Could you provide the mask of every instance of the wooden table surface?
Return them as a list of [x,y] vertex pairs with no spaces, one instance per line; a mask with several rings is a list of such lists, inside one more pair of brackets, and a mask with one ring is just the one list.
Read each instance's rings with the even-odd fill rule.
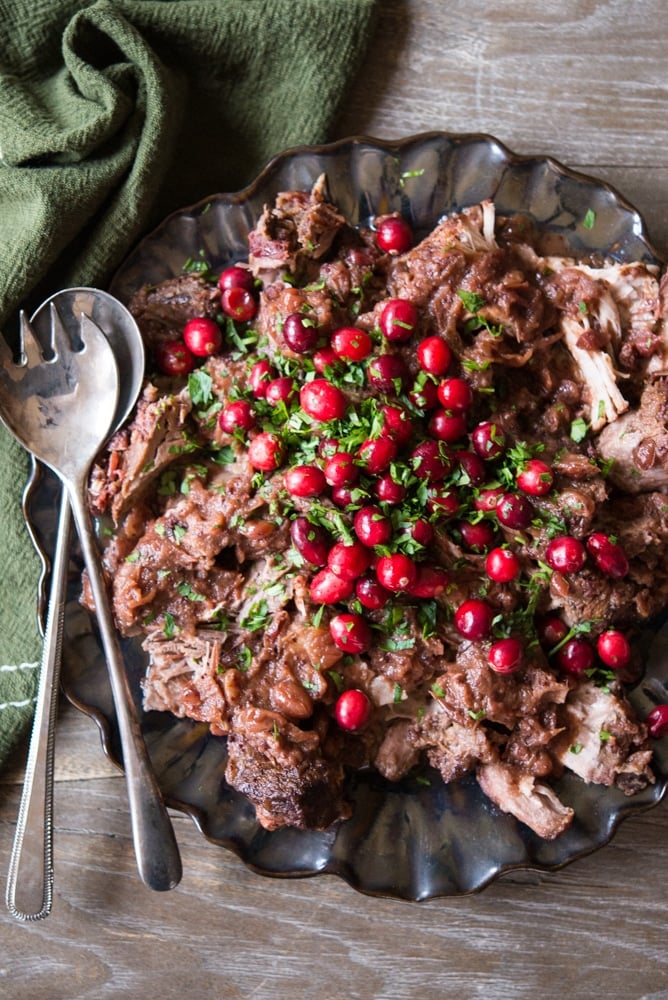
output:
[[[35,924],[16,924],[4,909],[0,912],[0,995],[8,1000],[64,1000],[130,997],[305,998],[492,998],[668,998],[668,963],[665,932],[668,921],[668,806],[626,819],[610,845],[556,873],[510,873],[477,895],[414,904],[365,897],[332,876],[285,881],[255,875],[228,852],[205,841],[186,816],[173,816],[185,867],[182,883],[169,894],[153,894],[136,877],[123,779],[103,757],[94,724],[65,704],[58,725],[55,839],[56,895],[51,917]],[[668,254],[668,21],[663,0],[552,0],[491,3],[479,0],[383,0],[375,38],[333,137],[361,133],[391,139],[433,129],[491,132],[517,152],[547,154],[615,185],[643,212],[656,247]],[[19,798],[22,760],[0,776],[0,889],[2,897]]]

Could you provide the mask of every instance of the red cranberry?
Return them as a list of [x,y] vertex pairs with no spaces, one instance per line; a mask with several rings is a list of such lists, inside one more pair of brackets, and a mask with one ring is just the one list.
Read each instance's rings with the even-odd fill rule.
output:
[[312,319],[300,313],[291,313],[285,318],[282,329],[282,337],[288,348],[295,353],[302,355],[311,353],[317,345],[319,337],[318,330]]
[[193,354],[199,357],[208,357],[218,352],[222,344],[222,332],[215,320],[204,317],[197,317],[186,321],[183,332],[183,338],[186,345]]
[[508,674],[512,673],[521,667],[523,661],[524,649],[522,642],[518,639],[513,637],[508,637],[499,640],[492,645],[489,651],[488,658],[489,664],[495,672],[502,674]]
[[402,406],[395,404],[384,404],[379,408],[379,412],[383,419],[383,427],[381,432],[381,436],[389,436],[393,438],[399,446],[406,444],[411,439],[414,429],[408,413]]
[[661,704],[652,709],[645,718],[645,722],[649,735],[654,738],[660,738],[668,733],[668,704]]
[[266,359],[261,359],[252,365],[249,377],[249,383],[251,390],[256,398],[264,398],[266,395],[267,386],[275,375],[273,368]]
[[488,512],[495,511],[499,501],[504,494],[503,487],[495,487],[481,490],[473,497],[473,505],[476,510]]
[[286,376],[280,376],[267,383],[265,395],[266,401],[273,406],[283,403],[287,406],[296,398],[296,390],[295,383],[292,377]]
[[613,579],[621,579],[629,573],[629,565],[628,560],[622,548],[608,536],[602,533],[593,533],[586,541],[587,550],[592,556],[599,570]]
[[355,457],[351,454],[346,452],[337,452],[325,461],[324,470],[324,476],[328,484],[335,487],[346,486],[352,486],[357,482],[360,472],[359,468],[355,461]]
[[236,286],[224,289],[221,295],[221,303],[223,311],[234,319],[240,322],[246,322],[252,319],[255,315],[257,311],[257,303],[251,291],[243,287]]
[[550,466],[546,463],[538,459],[530,459],[524,465],[523,469],[517,476],[516,481],[519,489],[531,496],[543,496],[550,492],[554,481],[554,475]]
[[232,265],[221,272],[218,281],[218,286],[221,292],[227,289],[237,287],[246,289],[252,292],[254,285],[254,279],[252,273],[246,268],[236,265]]
[[337,700],[334,711],[336,721],[342,730],[353,732],[360,730],[368,723],[372,711],[371,704],[367,696],[360,689],[350,689],[343,692]]
[[566,574],[578,572],[583,566],[586,560],[586,550],[583,544],[572,536],[558,536],[550,541],[546,548],[545,557],[546,562],[552,569]]
[[434,530],[431,524],[423,518],[419,518],[414,523],[411,530],[411,537],[421,545],[428,546],[433,541],[434,535]]
[[326,489],[326,481],[323,471],[318,466],[304,465],[299,465],[288,470],[285,474],[285,485],[287,490],[291,495],[303,498],[309,498],[319,496]]
[[350,508],[353,503],[353,495],[351,487],[347,486],[337,486],[332,487],[330,495],[331,499],[336,505],[344,510]]
[[542,647],[548,651],[552,649],[564,639],[568,632],[568,626],[559,618],[553,615],[551,615],[539,621],[537,628],[539,641]]
[[438,482],[444,479],[450,472],[452,468],[452,461],[443,443],[432,440],[425,440],[410,453],[410,460],[413,470],[418,478],[423,479],[430,483]]
[[438,336],[430,336],[421,341],[417,348],[417,355],[419,364],[422,370],[434,376],[443,376],[447,371],[451,362],[451,351],[445,340]]
[[413,303],[404,299],[390,299],[383,308],[380,315],[379,324],[381,330],[386,339],[393,342],[401,342],[410,339],[415,330],[418,320],[417,310]]
[[398,356],[390,354],[384,354],[373,358],[367,368],[367,380],[370,386],[382,393],[389,395],[397,395],[401,393],[405,382],[408,376],[408,370],[404,361]]
[[405,487],[393,479],[391,473],[387,472],[377,478],[374,488],[377,498],[382,501],[390,504],[395,505],[401,502],[405,498],[407,491]]
[[491,631],[494,614],[493,609],[483,599],[472,598],[463,602],[457,609],[454,616],[454,623],[457,630],[463,637],[473,641],[481,640],[487,637]]
[[534,509],[530,501],[522,494],[505,493],[498,499],[495,509],[496,515],[500,523],[506,527],[516,530],[523,530],[530,525],[534,517]]
[[347,407],[346,396],[339,389],[326,379],[319,378],[302,385],[300,392],[300,402],[303,409],[312,418],[321,422],[326,422],[344,417]]
[[413,234],[410,226],[401,216],[387,216],[377,221],[376,241],[380,249],[390,254],[400,254],[405,252],[412,246]]
[[452,413],[444,409],[440,408],[433,412],[428,424],[428,430],[431,435],[439,440],[451,443],[456,442],[466,434],[467,426],[466,417],[464,413]]
[[623,633],[617,630],[608,630],[600,635],[597,640],[597,651],[600,658],[605,665],[615,669],[620,669],[628,665],[631,659],[631,647],[629,641]]
[[595,657],[593,648],[587,640],[575,637],[569,640],[557,650],[555,657],[557,664],[564,672],[578,676],[582,674],[593,666]]
[[516,579],[520,572],[521,566],[519,558],[513,551],[500,547],[491,550],[488,554],[485,561],[485,568],[488,576],[495,582],[502,583],[506,583]]
[[494,539],[494,529],[492,525],[489,521],[482,520],[477,522],[472,522],[465,520],[461,520],[456,523],[456,527],[461,535],[462,544],[470,551],[480,553],[485,551]]
[[379,581],[386,589],[392,592],[409,591],[417,579],[417,571],[416,566],[412,559],[402,553],[395,553],[388,556],[381,556],[376,566],[376,574]]
[[476,453],[466,450],[456,452],[455,456],[469,483],[474,486],[480,486],[485,480],[487,475],[487,471],[483,461]]
[[316,350],[311,359],[316,370],[320,375],[327,374],[328,369],[334,370],[341,367],[341,362],[337,355],[331,346],[326,346]]
[[472,432],[471,437],[472,443],[476,452],[482,459],[486,460],[495,459],[502,455],[506,447],[506,435],[498,424],[491,421],[486,421],[477,425]]
[[221,429],[226,433],[231,434],[238,430],[250,430],[255,426],[256,422],[255,413],[252,405],[247,400],[236,400],[226,404],[221,411],[218,418],[218,422]]
[[417,566],[417,574],[415,582],[409,587],[409,595],[422,599],[433,599],[446,591],[451,586],[451,578],[444,569],[438,566],[423,563]]
[[335,604],[346,600],[352,596],[354,588],[353,582],[340,577],[327,567],[315,574],[310,583],[310,597],[313,602],[319,604]]
[[365,545],[371,547],[387,544],[392,536],[392,525],[390,520],[378,506],[368,505],[361,508],[355,513],[353,523],[355,532],[359,540]]
[[353,613],[342,613],[332,618],[329,626],[332,639],[337,647],[347,653],[358,654],[365,652],[371,644],[372,636],[370,627],[361,615]]
[[443,408],[454,413],[464,413],[471,407],[473,400],[473,391],[469,383],[463,379],[459,378],[452,378],[442,381],[438,387],[438,398]]
[[356,362],[365,359],[371,352],[373,348],[373,343],[368,333],[355,327],[344,327],[335,331],[331,339],[331,348],[339,359]]
[[390,592],[380,584],[380,583],[375,577],[366,575],[359,578],[355,584],[355,594],[362,606],[370,610],[380,610],[386,605],[391,596]]
[[397,445],[391,437],[381,437],[376,439],[367,439],[360,447],[358,451],[358,459],[369,474],[376,475],[385,471],[397,455]]
[[315,566],[322,566],[326,564],[330,546],[330,538],[324,529],[311,523],[305,516],[299,516],[291,523],[290,530],[291,539],[296,549],[305,560]]
[[415,408],[423,412],[427,412],[437,407],[439,402],[437,384],[433,381],[427,380],[423,382],[418,381],[409,392],[408,397]]
[[163,374],[171,376],[184,376],[193,371],[196,363],[194,355],[182,341],[169,341],[161,344],[156,350],[156,363],[159,369]]
[[332,546],[327,558],[327,564],[330,570],[343,579],[350,581],[357,579],[368,569],[370,562],[368,550],[361,542],[355,541],[348,543],[341,541]]
[[280,467],[283,461],[285,453],[284,445],[278,436],[270,432],[260,432],[250,443],[248,449],[248,457],[251,464],[254,468],[263,471],[273,471]]
[[461,505],[459,496],[455,490],[441,487],[431,487],[428,494],[427,503],[427,510],[429,514],[436,514],[443,517],[451,517],[458,513]]

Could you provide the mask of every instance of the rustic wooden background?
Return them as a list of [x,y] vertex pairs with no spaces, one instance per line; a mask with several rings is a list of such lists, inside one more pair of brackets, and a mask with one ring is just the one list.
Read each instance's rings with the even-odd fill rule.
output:
[[[122,997],[180,997],[396,1000],[485,997],[491,1000],[668,998],[666,943],[668,864],[668,809],[665,804],[625,821],[610,846],[553,874],[519,873],[506,876],[478,895],[413,904],[364,897],[331,876],[283,882],[254,875],[227,852],[206,842],[187,817],[174,816],[185,876],[177,889],[163,896],[145,889],[135,874],[123,780],[103,757],[93,723],[63,705],[57,746],[56,825],[56,896],[52,916],[37,924],[21,925],[0,910],[0,995],[8,1000],[103,1000]],[[552,0],[491,3],[480,0],[382,0],[375,39],[332,138],[359,133],[390,139],[433,129],[490,132],[517,152],[547,154],[615,185],[645,214],[656,247],[668,255],[668,24],[663,0]],[[0,776],[0,889],[2,897],[19,798],[22,760]]]

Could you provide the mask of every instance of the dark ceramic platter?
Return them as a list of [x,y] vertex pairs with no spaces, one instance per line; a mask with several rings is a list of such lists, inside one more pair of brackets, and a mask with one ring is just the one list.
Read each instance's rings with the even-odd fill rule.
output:
[[[206,838],[235,852],[249,867],[265,875],[288,877],[333,873],[365,893],[416,901],[477,891],[502,873],[514,869],[556,869],[608,843],[622,817],[658,804],[668,782],[668,739],[656,742],[656,784],[630,799],[616,790],[587,785],[567,774],[556,786],[560,798],[576,810],[573,826],[553,842],[540,841],[530,830],[489,803],[472,779],[444,786],[436,772],[428,785],[409,778],[394,786],[370,771],[350,776],[349,791],[354,807],[352,818],[323,834],[291,830],[265,831],[257,823],[253,807],[225,784],[225,740],[210,736],[205,726],[157,712],[142,715],[142,728],[168,804],[189,814]],[[179,274],[186,260],[203,253],[215,269],[246,256],[246,238],[264,205],[280,190],[309,188],[320,173],[326,173],[331,196],[352,223],[364,223],[377,214],[399,210],[410,220],[418,237],[428,232],[443,214],[492,197],[499,213],[526,212],[576,253],[599,251],[621,261],[636,259],[658,262],[638,213],[610,186],[571,171],[549,158],[516,156],[490,136],[431,133],[392,143],[358,137],[326,146],[291,150],[272,161],[254,183],[238,194],[213,196],[170,216],[131,253],[115,277],[111,290],[125,303],[138,287]],[[106,671],[91,621],[77,606],[75,580],[68,609],[63,686],[69,699],[98,723],[105,752],[118,763],[120,750]],[[649,631],[644,640],[645,678],[630,695],[641,716],[668,695],[668,631]],[[46,476],[27,490],[26,512],[43,551],[51,552],[55,519],[52,482]],[[124,642],[124,654],[138,706],[145,658],[136,643]]]

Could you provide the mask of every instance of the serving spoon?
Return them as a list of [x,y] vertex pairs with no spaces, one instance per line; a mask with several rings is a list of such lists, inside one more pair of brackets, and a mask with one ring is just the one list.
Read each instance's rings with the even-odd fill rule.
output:
[[[77,288],[61,291],[41,305],[29,323],[22,315],[22,336],[27,367],[26,390],[44,380],[45,365],[60,363],[60,370],[51,369],[54,384],[47,392],[56,393],[56,384],[73,362],[81,367],[78,376],[90,382],[82,388],[69,386],[64,427],[80,452],[76,460],[56,431],[29,431],[25,425],[25,402],[8,415],[5,399],[0,415],[18,439],[60,476],[63,484],[37,704],[7,888],[7,905],[17,919],[34,920],[48,915],[52,902],[53,873],[52,830],[54,733],[70,533],[70,502],[78,526],[109,668],[122,742],[138,868],[144,883],[155,889],[169,889],[178,883],[182,870],[173,831],[148,760],[117,643],[94,543],[87,505],[76,501],[85,494],[85,485],[92,460],[110,431],[102,414],[113,413],[112,433],[124,422],[135,403],[143,379],[144,357],[142,340],[132,316],[114,297],[95,289]],[[33,328],[46,343],[50,334],[57,353],[52,361],[40,364],[40,349],[33,337]],[[82,420],[95,422],[98,430],[81,454]],[[78,329],[85,334],[85,350],[73,355],[63,336],[66,329],[71,342],[76,342]],[[63,447],[70,453],[61,469],[62,457],[57,452]],[[6,359],[4,368],[17,379]]]

